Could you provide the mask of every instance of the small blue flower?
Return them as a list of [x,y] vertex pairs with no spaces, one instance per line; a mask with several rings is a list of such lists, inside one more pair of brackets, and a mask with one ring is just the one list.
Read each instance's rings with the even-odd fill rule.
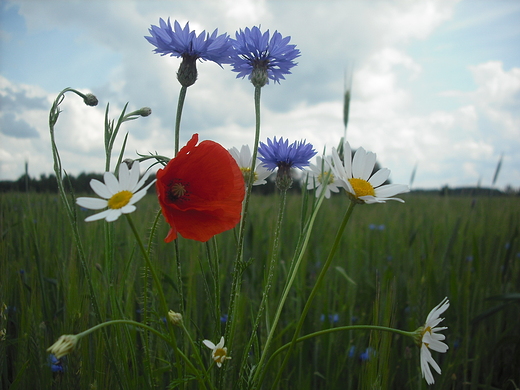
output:
[[155,52],[163,56],[169,54],[172,56],[185,58],[189,57],[193,60],[199,59],[212,61],[220,65],[229,62],[229,57],[232,52],[232,48],[229,36],[226,34],[218,35],[218,28],[210,35],[204,31],[197,36],[194,31],[190,31],[189,22],[182,29],[179,23],[175,20],[173,30],[169,18],[167,23],[161,18],[159,27],[153,24],[149,30],[151,37],[147,36],[145,37],[150,43],[156,47]]
[[303,141],[296,141],[289,145],[288,140],[283,141],[283,137],[278,140],[275,137],[273,141],[267,138],[267,144],[261,142],[258,151],[260,160],[267,169],[271,171],[278,167],[286,169],[294,167],[301,169],[309,165],[310,161],[309,161],[317,152],[314,150],[312,145]]
[[55,355],[50,353],[47,359],[47,363],[53,373],[62,373],[64,372],[64,368],[60,359],[57,359]]
[[259,28],[255,26],[251,29],[247,28],[236,33],[236,39],[230,39],[232,40],[235,51],[231,58],[231,63],[233,67],[233,71],[238,72],[237,78],[247,76],[255,86],[261,87],[268,83],[269,79],[279,83],[280,79],[285,80],[284,74],[291,74],[290,69],[298,64],[293,60],[300,56],[300,50],[296,49],[296,45],[289,44],[290,36],[284,38],[279,32],[275,31],[271,38],[268,30],[262,34]]
[[364,351],[364,352],[359,355],[359,359],[362,361],[366,361],[370,360],[374,355],[375,357],[375,351],[373,348],[369,347]]

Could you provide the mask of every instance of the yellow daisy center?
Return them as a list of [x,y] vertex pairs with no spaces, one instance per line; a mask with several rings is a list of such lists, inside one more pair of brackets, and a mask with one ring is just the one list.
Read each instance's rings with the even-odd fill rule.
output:
[[[251,169],[247,167],[241,167],[240,169],[244,178],[244,180],[247,184],[249,181],[249,180],[251,173]],[[258,176],[256,172],[253,172],[253,182],[255,182],[258,178]]]
[[213,356],[213,358],[215,362],[218,362],[223,363],[225,360],[227,352],[227,350],[223,348],[218,348],[214,351]]
[[127,205],[131,199],[133,195],[133,193],[129,191],[125,190],[117,193],[112,196],[108,201],[108,207],[112,209],[119,209]]
[[362,179],[354,178],[350,178],[349,181],[355,193],[357,198],[364,196],[370,195],[371,196],[375,196],[375,191],[373,187],[368,181]]
[[318,177],[318,181],[323,184],[327,177],[328,175],[328,179],[326,185],[329,185],[333,183],[334,181],[334,176],[331,172],[330,175],[328,171],[324,171],[324,172],[319,174]]

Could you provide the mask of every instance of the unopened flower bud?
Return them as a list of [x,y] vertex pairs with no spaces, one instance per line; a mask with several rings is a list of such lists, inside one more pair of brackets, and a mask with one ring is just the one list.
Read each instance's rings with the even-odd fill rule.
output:
[[197,79],[198,75],[196,64],[196,59],[188,56],[183,58],[177,74],[178,81],[180,82],[183,87],[188,87],[194,84]]
[[268,83],[268,74],[267,69],[266,67],[258,66],[253,69],[251,76],[251,83],[256,87],[262,87]]
[[284,164],[279,164],[278,169],[277,176],[275,182],[278,189],[282,191],[287,191],[292,186],[293,180],[291,176],[291,167]]
[[84,99],[84,103],[89,106],[97,106],[98,102],[98,99],[92,94],[89,93],[85,95]]
[[124,159],[123,162],[124,163],[126,164],[129,170],[131,169],[135,161],[135,160],[128,158],[126,159]]
[[74,350],[78,340],[78,337],[75,335],[62,335],[52,346],[47,349],[47,353],[48,352],[56,356],[57,360],[64,356],[68,354]]
[[138,114],[143,117],[147,117],[147,116],[151,115],[152,111],[151,108],[147,107],[144,107],[142,108],[136,112]]
[[175,326],[181,326],[183,322],[183,318],[181,313],[173,312],[175,311],[171,310],[168,313],[168,318],[171,323]]

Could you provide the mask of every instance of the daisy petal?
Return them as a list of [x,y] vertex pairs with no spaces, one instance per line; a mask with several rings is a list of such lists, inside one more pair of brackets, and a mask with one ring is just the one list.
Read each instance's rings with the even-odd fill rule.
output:
[[91,187],[97,195],[105,199],[109,199],[113,195],[108,189],[106,185],[98,180],[94,179],[93,178],[90,182]]
[[97,210],[101,209],[106,208],[108,203],[107,200],[103,199],[94,198],[86,197],[81,197],[76,199],[76,203],[80,206],[91,210]]
[[88,222],[103,219],[109,214],[111,210],[106,210],[96,214],[95,214],[86,218],[85,221]]
[[374,188],[378,187],[384,183],[388,178],[390,174],[390,170],[386,168],[385,168],[378,170],[375,174],[370,177],[369,182]]
[[129,166],[125,163],[121,163],[119,167],[119,191],[128,190],[129,190],[130,173],[128,167]]
[[113,195],[121,191],[119,183],[113,173],[109,172],[105,172],[104,175],[104,181],[110,193]]

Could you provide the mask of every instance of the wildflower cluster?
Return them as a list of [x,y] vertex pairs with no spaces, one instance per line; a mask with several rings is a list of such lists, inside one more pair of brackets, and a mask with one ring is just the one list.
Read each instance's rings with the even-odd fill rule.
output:
[[[300,338],[300,332],[311,304],[319,289],[342,241],[345,227],[356,204],[384,203],[388,200],[404,201],[394,196],[408,192],[408,186],[388,183],[390,169],[376,169],[376,154],[359,147],[353,157],[350,145],[346,140],[339,150],[332,148],[331,155],[317,156],[315,163],[311,162],[317,153],[313,145],[304,140],[290,142],[284,137],[267,138],[266,142],[259,142],[259,90],[271,80],[278,84],[290,72],[301,52],[276,30],[272,36],[256,27],[240,30],[233,39],[215,30],[210,35],[204,31],[198,35],[186,23],[183,29],[176,20],[173,24],[160,18],[159,26],[151,26],[147,39],[155,48],[155,53],[183,58],[177,76],[182,86],[175,127],[175,139],[178,140],[182,105],[187,88],[197,81],[197,60],[212,61],[219,65],[230,64],[237,77],[248,77],[255,87],[256,135],[254,145],[227,149],[213,140],[199,141],[199,134],[193,134],[185,146],[178,150],[178,142],[172,158],[152,154],[141,156],[140,161],[123,160],[124,146],[121,151],[116,172],[109,172],[111,149],[120,124],[126,120],[149,116],[152,109],[144,108],[121,116],[122,120],[115,128],[107,119],[105,147],[107,162],[103,181],[93,180],[89,184],[99,198],[81,197],[75,201],[82,208],[103,211],[86,217],[87,222],[104,219],[113,223],[124,213],[146,264],[142,311],[147,314],[145,322],[126,319],[101,321],[101,315],[97,313],[99,324],[77,335],[62,335],[49,349],[49,365],[54,372],[63,372],[60,359],[73,351],[81,338],[94,331],[112,325],[129,325],[159,336],[172,349],[175,360],[167,370],[181,375],[188,368],[190,377],[199,381],[202,388],[214,388],[208,366],[221,368],[234,352],[233,346],[237,324],[252,327],[241,340],[244,357],[239,367],[234,358],[217,378],[224,383],[232,368],[237,368],[237,378],[248,378],[244,388],[262,388],[268,366],[275,354],[284,351],[285,355],[272,379],[272,388],[276,387],[296,343],[332,331],[343,331],[357,329],[389,331],[415,338],[420,347],[420,369],[428,384],[435,382],[429,366],[441,372],[430,351],[446,352],[445,336],[437,333],[448,328],[436,326],[442,321],[439,317],[449,306],[447,298],[431,311],[424,326],[413,332],[367,325],[339,326],[340,314],[322,314],[320,322],[334,327]],[[322,203],[342,188],[347,196],[342,198],[350,201],[328,255],[320,265],[320,269],[299,316],[284,332],[292,333],[292,340],[274,352],[270,344],[280,328],[280,315],[285,306],[306,250],[316,217]],[[280,206],[273,233],[272,246],[264,251],[268,254],[262,281],[262,294],[254,306],[259,312],[246,320],[240,318],[246,300],[241,294],[241,285],[248,266],[256,259],[246,260],[244,253],[250,243],[246,240],[247,226],[248,207],[253,186],[265,184],[276,170],[275,182],[280,194]],[[311,214],[302,226],[291,266],[286,270],[287,278],[275,305],[267,305],[280,251],[281,234],[287,193],[299,173],[308,190],[314,190],[318,199],[311,198]],[[214,333],[221,337],[217,345],[208,339],[193,341],[190,330],[196,321],[189,317],[191,310],[184,311],[186,302],[195,305],[200,298],[191,291],[184,296],[185,279],[198,277],[201,272],[205,292],[214,289],[210,295],[216,308],[211,317],[215,319]],[[152,260],[153,239],[161,215],[169,226],[164,242],[174,242],[173,251],[177,265],[177,283],[166,272],[162,280]],[[154,183],[160,212],[154,220],[148,245],[143,243],[130,215]],[[198,260],[200,271],[190,264],[189,277],[182,273],[185,252],[178,249],[181,241],[178,237],[208,243],[203,247],[209,261],[205,264],[195,252],[189,255]],[[231,270],[222,260],[215,236],[233,229],[232,235],[237,253]],[[229,304],[225,308],[229,314],[221,315],[222,282],[228,274],[232,275]],[[59,183],[61,179],[60,160],[53,136],[53,127],[59,114],[58,103],[53,106],[51,133]],[[154,180],[149,181],[150,169],[140,179],[140,164],[148,160],[161,165]],[[174,288],[180,311],[169,310],[169,300],[163,288],[164,279]],[[91,281],[82,245],[77,242],[87,282]],[[370,346],[359,358],[364,361],[376,357],[375,351]],[[154,300],[149,302],[148,276],[153,280]],[[259,328],[268,319],[267,336],[259,337]],[[147,356],[148,379],[153,378],[152,359]],[[98,100],[92,95],[81,95],[89,106]],[[99,307],[94,289],[89,286],[94,309]],[[211,356],[201,357],[202,344],[211,350]],[[252,365],[247,354],[253,350],[259,354]],[[151,319],[156,313],[160,327],[153,327]],[[170,388],[189,379],[178,377]],[[177,343],[177,332],[183,332],[183,343]],[[72,227],[77,229],[75,216],[71,214]],[[62,196],[65,200],[63,185],[59,185]],[[107,228],[107,242],[112,242]],[[146,345],[146,353],[151,354],[150,347]],[[195,324],[198,334],[202,328]],[[257,346],[261,338],[265,344]]]

